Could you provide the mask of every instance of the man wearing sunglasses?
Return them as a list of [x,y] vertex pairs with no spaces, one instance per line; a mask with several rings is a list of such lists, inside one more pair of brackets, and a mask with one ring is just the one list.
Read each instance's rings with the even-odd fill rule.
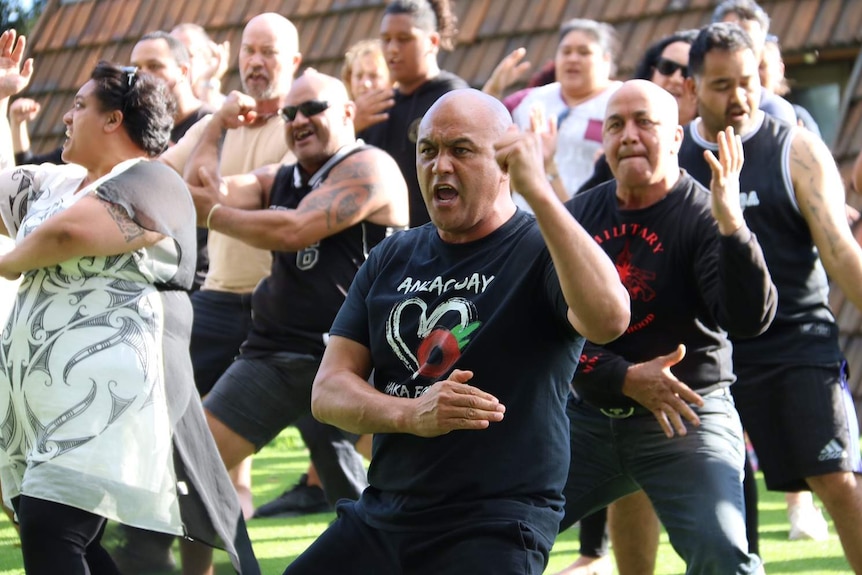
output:
[[[267,165],[290,164],[296,162],[285,138],[285,125],[278,112],[285,104],[301,59],[297,28],[288,20],[277,13],[265,13],[252,17],[243,30],[238,59],[243,93],[236,92],[229,96],[221,109],[193,126],[183,138],[160,158],[186,177],[192,185],[202,186],[197,169],[191,166],[190,158],[197,145],[222,141],[220,151],[206,148],[219,157],[221,174],[227,176],[246,174]],[[207,394],[237,355],[251,328],[252,293],[261,280],[269,274],[272,266],[271,252],[267,249],[251,245],[216,229],[210,230],[208,242],[210,267],[203,286],[192,298],[194,313],[191,341],[191,351],[196,384],[201,395]],[[357,497],[366,484],[366,476],[361,457],[355,450],[350,439],[324,429],[310,416],[298,423],[315,463],[338,477],[330,482],[329,497]],[[250,461],[233,469],[233,477],[246,517],[252,516]],[[238,100],[243,102],[244,122],[231,124],[231,113],[236,119]],[[199,548],[198,562],[208,563],[210,559],[207,550]]]
[[[356,271],[372,247],[395,229],[408,226],[409,217],[407,188],[396,163],[387,153],[355,140],[353,121],[356,110],[340,80],[310,70],[294,81],[279,113],[284,139],[297,162],[271,164],[247,173],[218,178],[219,130],[207,130],[186,166],[186,177],[195,200],[200,225],[259,249],[273,252],[272,273],[261,281],[251,297],[252,325],[240,352],[203,401],[210,427],[226,466],[231,469],[272,440],[281,430],[310,416],[311,385],[328,340],[329,329]],[[340,430],[313,420],[315,434],[311,438],[305,425],[299,426],[328,498],[355,497],[366,485],[364,467],[352,444],[356,436],[346,438]],[[236,92],[229,95],[218,117],[231,132],[256,120],[256,100]],[[333,446],[345,448],[321,458],[322,450],[333,451]]]

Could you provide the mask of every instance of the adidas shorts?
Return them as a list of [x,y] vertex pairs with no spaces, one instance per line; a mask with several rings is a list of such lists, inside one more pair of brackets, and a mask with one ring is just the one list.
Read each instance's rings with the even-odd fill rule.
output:
[[789,365],[748,365],[736,367],[737,381],[731,388],[743,425],[751,440],[768,489],[778,491],[797,491],[809,489],[804,478],[833,472],[848,471],[860,472],[859,429],[852,397],[848,389],[843,364],[813,366]]

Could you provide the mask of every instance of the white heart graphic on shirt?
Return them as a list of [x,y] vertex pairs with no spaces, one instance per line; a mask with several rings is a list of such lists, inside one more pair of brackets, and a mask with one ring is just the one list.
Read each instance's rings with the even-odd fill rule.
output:
[[[458,321],[440,325],[444,327],[450,330],[455,327],[466,327],[477,320],[477,312],[473,303],[466,299],[458,297],[449,299],[441,303],[428,315],[428,305],[421,298],[415,297],[401,302],[392,309],[386,323],[386,338],[393,351],[411,372],[415,372],[419,367],[415,352],[421,342],[439,324],[441,319],[450,312],[458,315]],[[402,316],[413,311],[415,306],[420,314],[415,336],[417,341],[412,342],[413,334],[407,334],[407,341],[402,337],[401,324]]]

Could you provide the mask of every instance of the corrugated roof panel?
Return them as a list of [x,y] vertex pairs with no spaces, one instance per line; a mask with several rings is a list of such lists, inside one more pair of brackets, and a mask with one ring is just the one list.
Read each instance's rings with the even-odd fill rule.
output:
[[595,3],[602,6],[603,10],[597,15],[593,17],[597,20],[613,24],[625,18],[625,14],[627,11],[630,4],[636,3],[635,0],[607,0],[602,3]]
[[351,40],[347,47],[360,40],[365,39],[375,39],[379,38],[380,24],[382,17],[383,9],[375,9],[362,11],[358,16],[354,15],[354,23],[350,26]]
[[481,43],[485,46],[485,49],[477,54],[480,60],[475,73],[470,77],[463,78],[474,87],[481,88],[487,80],[491,73],[503,58],[509,54],[514,47],[509,48],[511,44],[509,38],[500,38]]
[[118,23],[122,21],[123,7],[125,3],[123,0],[104,0],[98,4],[105,6],[102,16],[102,22],[98,30],[94,36],[94,42],[99,43],[105,43],[111,40],[118,31],[122,33],[125,32],[119,29]]
[[644,14],[667,14],[675,9],[671,6],[668,6],[669,0],[647,0],[644,6]]
[[[63,5],[58,10],[60,17],[52,33],[53,36],[48,46],[48,49],[56,50],[65,46],[70,33],[70,29],[74,22],[72,17],[74,5]],[[86,43],[89,39],[89,34],[83,34],[80,41]]]
[[182,9],[179,13],[175,22],[171,22],[171,29],[178,22],[194,22],[204,26],[206,24],[200,24],[202,22],[206,23],[207,19],[208,11],[205,10],[206,0],[185,0],[179,4],[182,4]]
[[157,29],[154,22],[158,20],[158,10],[162,7],[155,3],[147,1],[138,2],[137,8],[134,12],[134,16],[131,24],[129,28],[129,34],[133,37],[139,37],[153,30]]
[[680,23],[680,13],[673,12],[656,17],[653,32],[653,36],[647,46],[647,47],[661,39],[674,34],[675,33],[684,30]]
[[320,18],[315,17],[302,20],[300,22],[294,21],[297,26],[299,37],[299,42],[301,51],[306,64],[314,60],[313,54],[320,52],[320,48],[315,46],[318,36],[318,29],[320,25]]
[[451,62],[447,62],[448,69],[461,77],[469,83],[474,78],[480,75],[480,68],[483,60],[484,48],[484,43],[478,43],[465,47],[460,50],[460,55],[451,55],[456,57],[460,56],[462,59],[459,66],[450,66]]
[[499,33],[509,36],[513,34],[536,29],[541,21],[544,9],[544,5],[548,4],[547,0],[540,4],[538,2],[531,4],[526,3],[520,4],[520,10],[514,7],[504,19],[502,27]]
[[585,18],[600,21],[604,18],[605,8],[604,2],[597,2],[590,0],[592,1],[584,2],[579,5],[580,13],[571,17]]
[[656,39],[662,36],[655,33],[656,19],[651,17],[633,23],[631,32],[627,33],[619,29],[620,26],[625,26],[626,24],[621,23],[616,26],[617,32],[624,43],[620,54],[617,58],[617,65],[620,70],[631,71],[641,59],[645,51]]
[[75,5],[67,17],[73,21],[67,33],[67,46],[76,46],[81,40],[81,35],[92,12],[94,5],[92,2],[83,2]]
[[[807,34],[805,46],[816,46],[823,45],[829,42],[834,28],[839,17],[843,0],[821,0],[813,20],[807,27]],[[783,46],[785,41],[778,34]]]
[[707,9],[708,14],[712,15],[711,14],[715,5],[719,2],[715,0],[689,0],[686,7],[689,9]]
[[330,0],[300,0],[297,9],[297,14],[302,15],[318,14],[326,11],[329,8]]
[[488,37],[492,35],[500,28],[508,10],[508,4],[501,2],[489,2],[478,30],[478,37]]
[[63,8],[60,8],[45,14],[39,24],[42,29],[37,37],[33,38],[28,38],[30,52],[41,52],[48,49],[56,36],[55,31],[62,17]]
[[329,14],[324,16],[314,17],[319,19],[320,23],[318,30],[317,37],[314,43],[316,50],[308,56],[313,59],[328,59],[340,57],[343,52],[341,47],[344,40],[343,28],[338,27],[338,19],[335,15]]
[[522,28],[518,30],[519,33],[534,34],[536,30],[558,30],[561,22],[564,21],[564,16],[566,9],[566,3],[562,0],[546,0],[542,9],[539,13],[539,18],[533,30],[529,30]]
[[185,10],[185,2],[177,1],[173,1],[164,6],[164,10],[158,15],[154,14],[150,24],[154,29],[161,30],[169,30],[178,22],[186,21]]
[[686,12],[680,13],[679,20],[679,30],[697,29],[702,27],[709,23],[710,19],[711,10],[709,11]]
[[850,0],[844,2],[842,12],[833,34],[833,40],[843,44],[847,44],[858,43],[862,37],[862,10],[862,3],[858,0]]
[[507,19],[510,19],[517,15],[514,22],[510,25],[506,22],[506,35],[510,36],[517,33],[530,32],[542,27],[547,15],[547,11],[559,8],[558,3],[553,0],[537,0],[529,4],[525,3],[521,5],[521,10],[513,10],[513,15]]
[[[487,15],[490,5],[492,4],[490,0],[475,0],[477,1],[468,3],[469,9],[465,10],[458,10],[458,42],[463,44],[474,42],[479,36]],[[459,3],[456,8],[462,6]]]

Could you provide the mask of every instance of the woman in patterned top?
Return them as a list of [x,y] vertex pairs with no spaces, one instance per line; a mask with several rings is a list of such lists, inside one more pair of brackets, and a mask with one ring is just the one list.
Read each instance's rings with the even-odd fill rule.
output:
[[[23,166],[0,174],[0,228],[16,240],[16,247],[0,258],[0,275],[10,279],[22,276],[15,303],[0,340],[0,476],[5,504],[13,506],[18,516],[25,569],[28,574],[120,573],[99,542],[106,519],[227,547],[237,569],[244,573],[258,573],[235,496],[206,427],[194,385],[188,350],[192,311],[186,291],[192,284],[195,260],[195,211],[186,185],[170,168],[152,160],[166,148],[172,123],[172,102],[165,84],[136,70],[101,62],[75,96],[73,108],[65,114],[64,165]],[[19,60],[0,38],[0,78],[13,76]],[[239,534],[246,543],[238,553],[233,543]],[[6,85],[0,80],[0,97]]]

